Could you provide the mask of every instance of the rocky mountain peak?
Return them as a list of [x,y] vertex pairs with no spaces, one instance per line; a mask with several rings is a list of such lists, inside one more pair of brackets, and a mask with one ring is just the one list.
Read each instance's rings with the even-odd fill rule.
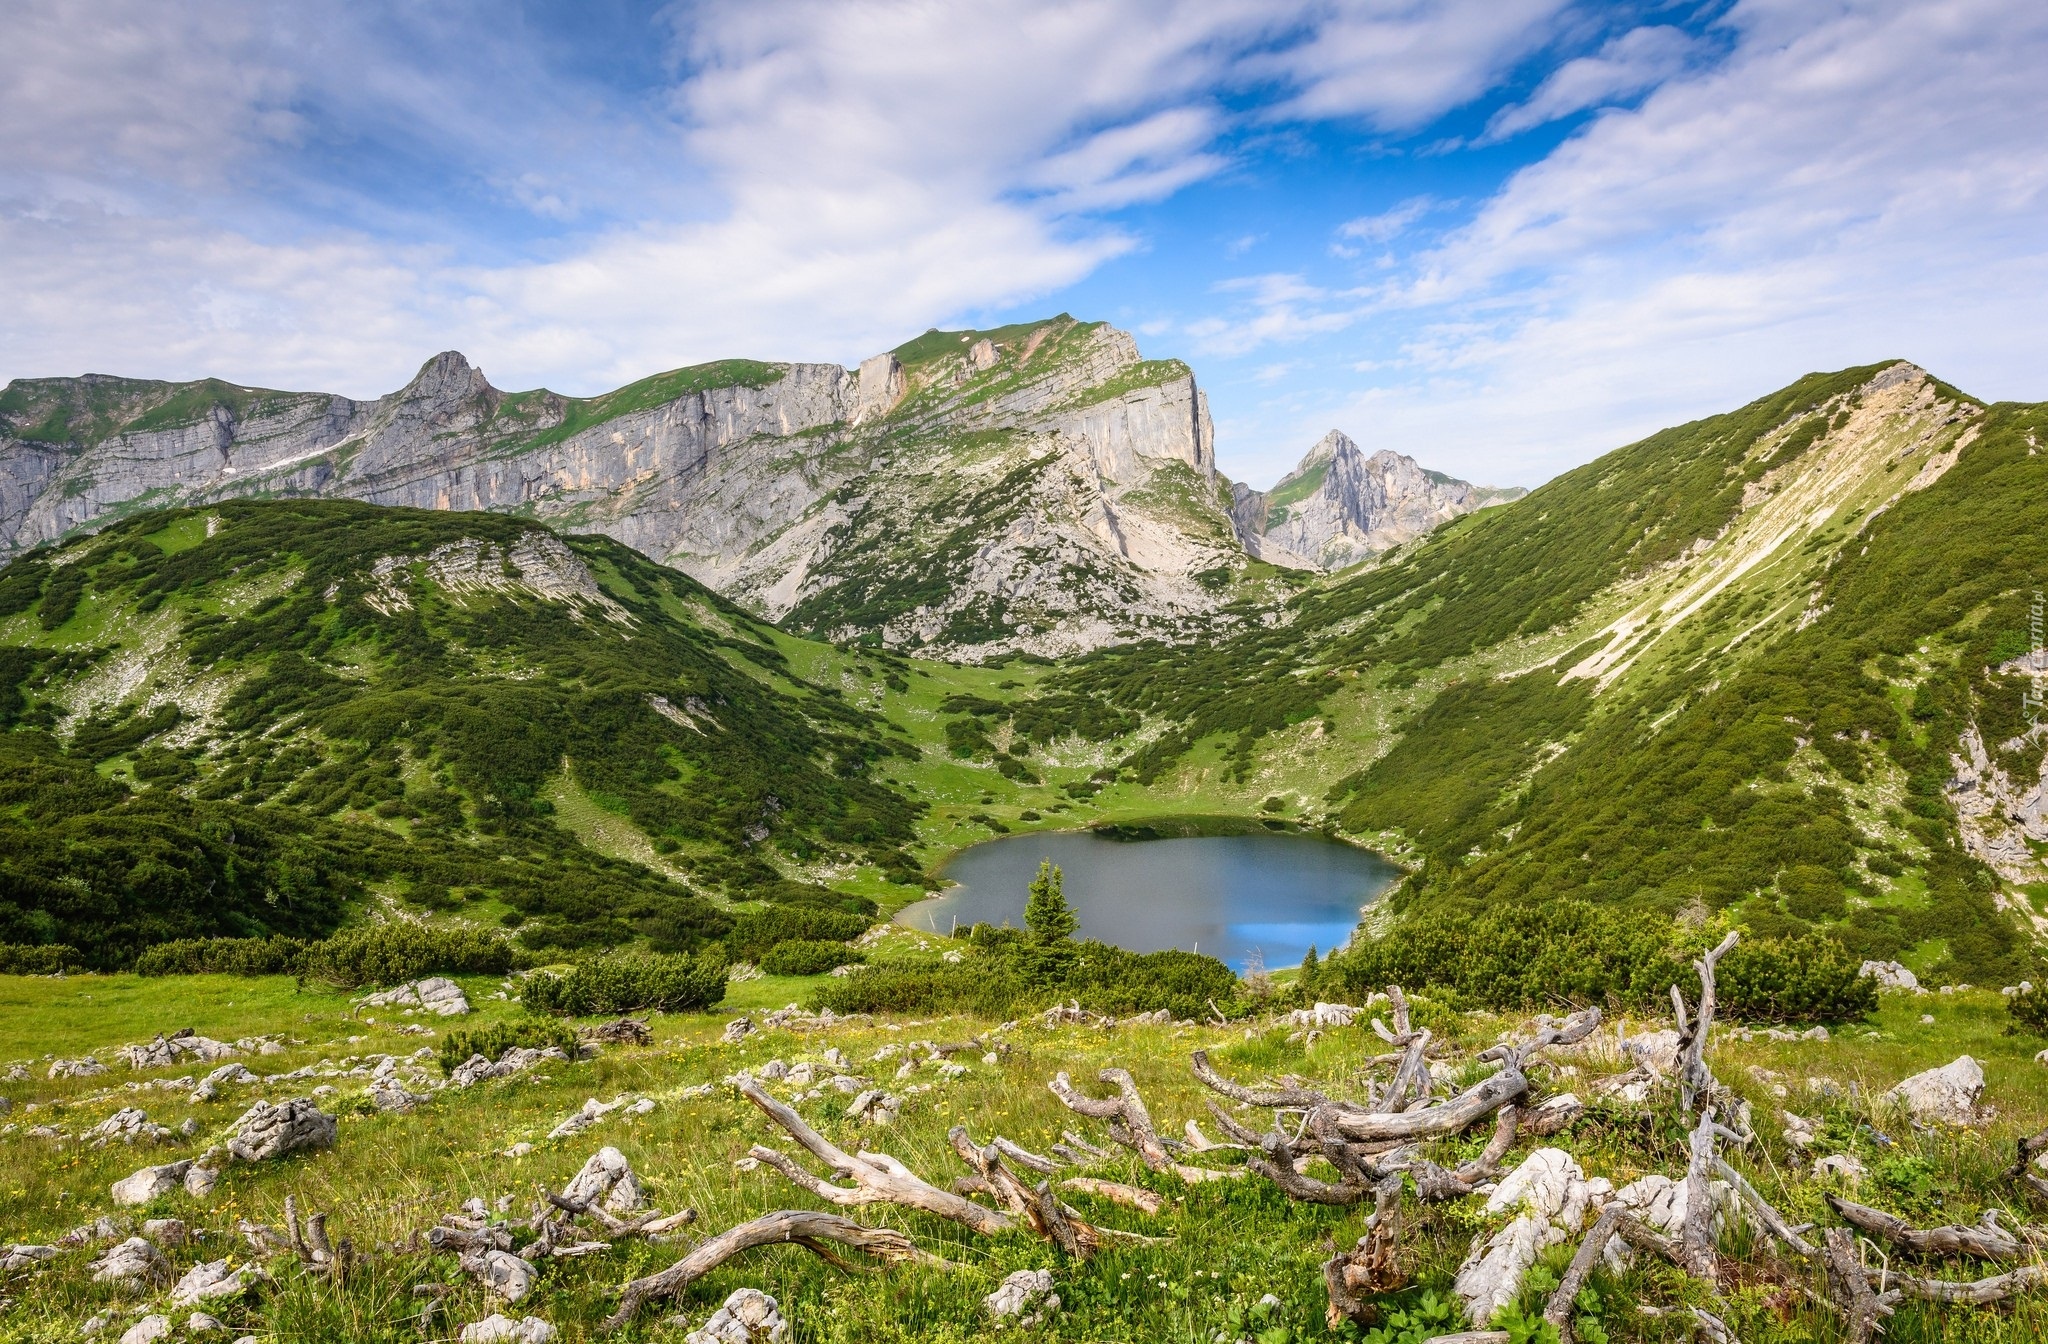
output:
[[1231,517],[1248,552],[1285,567],[1336,570],[1364,561],[1413,539],[1462,514],[1521,496],[1522,490],[1486,490],[1425,469],[1411,457],[1385,448],[1368,455],[1348,436],[1333,427],[1270,492],[1236,486]]

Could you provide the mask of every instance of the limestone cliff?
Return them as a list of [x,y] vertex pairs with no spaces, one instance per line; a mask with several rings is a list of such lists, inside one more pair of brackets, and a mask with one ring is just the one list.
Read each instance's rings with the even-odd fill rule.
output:
[[0,557],[73,535],[138,510],[248,496],[330,496],[425,508],[520,512],[569,531],[603,532],[805,631],[971,657],[1014,650],[1064,654],[1150,633],[1168,634],[1214,610],[1245,561],[1219,492],[1207,403],[1184,364],[1143,360],[1128,333],[1064,317],[985,332],[932,332],[859,366],[724,361],[659,375],[594,399],[499,391],[459,353],[436,355],[405,388],[373,401],[205,383],[176,384],[104,377],[13,381],[0,395]]
[[1520,497],[1524,490],[1479,488],[1423,468],[1412,458],[1383,449],[1367,457],[1351,439],[1333,428],[1270,492],[1235,486],[1231,515],[1246,549],[1263,560],[1293,568],[1340,570],[1406,543],[1463,514]]

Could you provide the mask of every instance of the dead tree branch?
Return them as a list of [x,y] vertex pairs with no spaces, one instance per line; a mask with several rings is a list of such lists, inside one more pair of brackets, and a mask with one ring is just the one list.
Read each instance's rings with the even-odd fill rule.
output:
[[1680,1036],[1678,1055],[1678,1078],[1683,1108],[1689,1112],[1697,1107],[1702,1097],[1711,1098],[1720,1088],[1704,1058],[1716,1008],[1715,972],[1718,961],[1739,942],[1739,931],[1731,930],[1718,945],[1693,963],[1700,980],[1700,998],[1689,1024],[1682,993],[1675,984],[1670,989]]
[[784,1210],[764,1215],[701,1243],[681,1260],[663,1271],[631,1281],[620,1288],[621,1307],[600,1326],[605,1333],[614,1332],[630,1321],[645,1302],[677,1296],[695,1281],[736,1255],[752,1248],[780,1244],[799,1245],[841,1268],[854,1267],[828,1249],[828,1242],[873,1255],[888,1263],[909,1262],[949,1269],[951,1263],[921,1250],[904,1234],[885,1228],[868,1228],[833,1213],[804,1210]]
[[1923,1230],[1915,1229],[1896,1216],[1829,1194],[1826,1200],[1839,1216],[1857,1228],[1887,1242],[1922,1255],[1968,1255],[1991,1260],[2017,1259],[2024,1249],[2018,1237],[1998,1225],[1998,1210],[1987,1210],[1976,1226],[1949,1225]]
[[[1102,1099],[1088,1097],[1075,1088],[1066,1072],[1062,1071],[1047,1085],[1056,1097],[1071,1110],[1089,1118],[1109,1120],[1111,1139],[1136,1152],[1150,1170],[1175,1173],[1190,1183],[1240,1177],[1243,1170],[1214,1170],[1177,1163],[1160,1137],[1131,1075],[1120,1067],[1101,1070],[1097,1079],[1118,1089],[1118,1097]],[[1075,1136],[1063,1134],[1071,1143]]]
[[1892,1307],[1872,1289],[1870,1276],[1859,1259],[1852,1234],[1845,1228],[1829,1228],[1824,1232],[1822,1254],[1830,1299],[1846,1317],[1852,1344],[1866,1344],[1881,1328],[1881,1320],[1891,1314]]
[[1880,1286],[1918,1299],[1945,1304],[1983,1305],[2005,1300],[2044,1283],[2048,1283],[2048,1265],[2030,1264],[1996,1276],[1973,1281],[1960,1282],[1918,1277],[1894,1271],[1867,1271]]

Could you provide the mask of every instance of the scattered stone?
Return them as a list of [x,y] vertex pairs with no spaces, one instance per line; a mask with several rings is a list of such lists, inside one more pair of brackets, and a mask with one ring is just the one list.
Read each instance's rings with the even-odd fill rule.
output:
[[1009,1274],[995,1292],[983,1298],[983,1307],[997,1320],[1014,1319],[1018,1325],[1028,1327],[1038,1325],[1046,1316],[1060,1311],[1061,1299],[1055,1291],[1052,1274],[1045,1270],[1021,1270]]
[[553,1046],[542,1049],[512,1047],[495,1062],[480,1054],[474,1055],[451,1073],[449,1080],[459,1087],[466,1087],[487,1079],[507,1077],[526,1071],[544,1060],[567,1062],[569,1056],[561,1049]]
[[117,1206],[130,1207],[149,1203],[153,1200],[183,1188],[185,1177],[192,1164],[190,1158],[173,1163],[143,1168],[112,1185],[111,1196]]
[[464,1258],[463,1264],[484,1283],[486,1289],[507,1303],[517,1303],[531,1291],[538,1277],[538,1271],[532,1263],[509,1251],[489,1249]]
[[583,1030],[580,1034],[584,1039],[605,1044],[646,1046],[653,1044],[653,1034],[646,1021],[623,1017],[611,1022]]
[[1781,1112],[1781,1117],[1784,1123],[1783,1135],[1787,1144],[1793,1147],[1803,1149],[1811,1145],[1817,1138],[1817,1123],[1789,1112]]
[[209,1148],[197,1159],[185,1174],[184,1185],[187,1194],[196,1198],[203,1198],[210,1195],[218,1181],[223,1158],[221,1150],[217,1148]]
[[187,1027],[166,1035],[160,1034],[150,1042],[121,1047],[114,1053],[136,1070],[173,1066],[188,1058],[211,1062],[240,1053],[234,1045],[199,1036]]
[[183,1246],[190,1236],[189,1226],[182,1219],[174,1218],[145,1220],[141,1234],[161,1247],[174,1248]]
[[1620,1048],[1624,1055],[1639,1065],[1659,1075],[1669,1075],[1676,1070],[1680,1040],[1679,1033],[1674,1029],[1663,1029],[1638,1036],[1620,1038]]
[[238,1297],[266,1277],[260,1265],[248,1264],[230,1271],[228,1258],[197,1264],[182,1277],[173,1289],[170,1298],[170,1305],[183,1307]]
[[93,1266],[93,1281],[133,1288],[150,1287],[168,1281],[172,1268],[161,1251],[152,1243],[140,1237],[131,1237],[110,1248]]
[[557,1338],[557,1328],[539,1317],[528,1316],[516,1321],[501,1314],[494,1314],[479,1321],[463,1326],[459,1337],[462,1344],[549,1344]]
[[175,1331],[169,1316],[153,1314],[144,1317],[126,1330],[120,1338],[120,1344],[153,1344],[170,1336]]
[[685,1344],[777,1344],[788,1329],[775,1299],[755,1289],[744,1288],[735,1291],[701,1328],[685,1335]]
[[1821,1158],[1814,1165],[1815,1176],[1838,1175],[1851,1184],[1859,1183],[1866,1172],[1865,1166],[1855,1157],[1844,1153]]
[[[1292,1010],[1284,1020],[1289,1025],[1299,1027],[1344,1027],[1352,1025],[1365,1010],[1348,1004],[1318,1002],[1312,1008]],[[1169,1012],[1164,1020],[1170,1022],[1172,1017]]]
[[59,1238],[58,1245],[72,1248],[112,1241],[124,1236],[131,1225],[126,1219],[102,1216],[92,1222],[76,1227]]
[[32,1244],[19,1244],[0,1247],[0,1272],[8,1272],[32,1267],[55,1258],[60,1252],[60,1248],[54,1245]]
[[152,1123],[141,1109],[132,1107],[121,1109],[82,1135],[96,1147],[103,1147],[112,1142],[132,1144],[139,1141],[161,1143],[173,1141],[175,1133],[168,1128]]
[[1925,1025],[1933,1025],[1936,1021],[1935,1017],[1931,1014],[1922,1014],[1919,1019],[1920,1024]]
[[87,1338],[95,1337],[118,1319],[120,1314],[117,1309],[108,1309],[95,1314],[82,1323],[78,1333]]
[[194,1312],[189,1316],[185,1327],[187,1332],[193,1334],[212,1333],[226,1328],[218,1318],[202,1312]]
[[1589,1182],[1573,1157],[1559,1148],[1539,1148],[1497,1184],[1484,1209],[1493,1215],[1521,1208],[1520,1214],[1496,1233],[1476,1237],[1455,1278],[1454,1291],[1465,1301],[1470,1318],[1484,1322],[1518,1295],[1524,1275],[1543,1250],[1578,1231],[1590,1205],[1611,1195],[1611,1186],[1604,1179]]
[[535,1145],[529,1142],[521,1141],[504,1150],[502,1155],[509,1158],[521,1158],[533,1152]]
[[1921,988],[1915,974],[1899,962],[1867,960],[1861,964],[1859,975],[1876,979],[1880,990],[1889,989],[1916,991]]
[[334,1117],[319,1110],[309,1099],[298,1098],[276,1105],[260,1100],[238,1119],[235,1137],[226,1145],[231,1159],[250,1162],[268,1160],[299,1151],[332,1146],[337,1136],[337,1123]]
[[358,1002],[358,1007],[395,1007],[416,1009],[442,1016],[464,1015],[470,1012],[470,1006],[459,985],[446,977],[429,977],[401,985],[395,988],[370,995]]
[[957,949],[952,949],[942,954],[942,961],[948,964],[961,964],[964,960],[964,951]]
[[780,1059],[772,1059],[755,1071],[755,1076],[764,1080],[779,1081],[787,1078],[791,1068]]
[[372,1104],[378,1111],[386,1113],[410,1114],[419,1103],[428,1099],[425,1095],[412,1093],[393,1078],[387,1077],[376,1080],[372,1085],[367,1095]]
[[787,1082],[794,1086],[808,1086],[814,1081],[815,1073],[814,1067],[806,1060],[789,1067],[784,1077]]
[[550,1139],[559,1139],[573,1136],[582,1132],[607,1115],[620,1110],[633,1114],[646,1114],[654,1109],[653,1100],[646,1098],[635,1098],[628,1094],[622,1094],[609,1103],[600,1103],[594,1098],[588,1098],[579,1112],[562,1121],[546,1136]]
[[1964,1055],[1947,1065],[1912,1076],[1899,1083],[1886,1094],[1887,1098],[1905,1105],[1916,1119],[1967,1127],[1982,1119],[1976,1107],[1986,1082],[1982,1068],[1971,1056]]
[[1576,1122],[1585,1112],[1586,1106],[1573,1093],[1564,1093],[1548,1098],[1530,1110],[1522,1122],[1522,1131],[1536,1137],[1548,1137],[1562,1132]]
[[49,1079],[94,1077],[104,1074],[108,1071],[105,1065],[90,1057],[73,1060],[59,1059],[52,1063],[47,1074]]
[[614,1147],[605,1147],[589,1159],[562,1192],[564,1198],[587,1203],[603,1197],[603,1207],[610,1212],[623,1213],[638,1209],[645,1204],[645,1196],[637,1177],[624,1155]]
[[725,1044],[736,1044],[758,1029],[750,1016],[743,1016],[728,1023],[721,1036],[721,1042]]

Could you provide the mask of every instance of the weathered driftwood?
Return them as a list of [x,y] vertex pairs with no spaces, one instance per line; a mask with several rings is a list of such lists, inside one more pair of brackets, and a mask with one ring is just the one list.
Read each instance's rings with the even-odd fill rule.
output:
[[2048,1130],[2038,1134],[2021,1138],[2016,1141],[2017,1153],[2015,1162],[2006,1174],[2008,1179],[2015,1181],[2037,1196],[2048,1199],[2048,1179],[2044,1179],[2033,1171],[2033,1160],[2043,1151],[2048,1149]]
[[1892,1306],[1872,1288],[1870,1276],[1859,1259],[1852,1234],[1844,1228],[1828,1228],[1823,1235],[1822,1256],[1830,1299],[1846,1318],[1851,1344],[1866,1344],[1881,1328],[1881,1320],[1892,1313]]
[[1998,1225],[1998,1210],[1987,1210],[1978,1224],[1971,1226],[1951,1225],[1922,1230],[1913,1227],[1895,1216],[1830,1194],[1826,1201],[1846,1222],[1893,1245],[1924,1255],[1966,1255],[1995,1260],[2017,1259],[2025,1249],[2018,1237]]
[[947,1135],[956,1152],[978,1175],[982,1190],[991,1196],[1011,1217],[1022,1221],[1036,1234],[1056,1244],[1073,1257],[1087,1259],[1100,1247],[1101,1233],[1075,1211],[1062,1206],[1050,1192],[1049,1183],[1030,1186],[1009,1169],[996,1145],[976,1146],[964,1127],[954,1126]]
[[602,1323],[602,1330],[608,1333],[625,1326],[646,1302],[673,1297],[735,1255],[757,1247],[786,1244],[801,1246],[844,1270],[856,1267],[829,1250],[831,1243],[875,1256],[887,1263],[909,1262],[948,1268],[951,1263],[921,1250],[906,1235],[887,1228],[868,1228],[837,1214],[806,1210],[785,1210],[766,1214],[701,1243],[685,1257],[663,1271],[630,1281],[620,1288],[621,1307]]
[[1400,1288],[1407,1281],[1397,1262],[1402,1181],[1397,1172],[1381,1179],[1373,1189],[1376,1210],[1368,1217],[1368,1233],[1359,1239],[1352,1251],[1334,1256],[1323,1265],[1327,1302],[1326,1322],[1333,1331],[1347,1321],[1370,1325],[1375,1309],[1366,1299]]
[[326,1230],[327,1214],[315,1212],[307,1216],[302,1226],[295,1196],[287,1195],[285,1201],[286,1233],[287,1243],[309,1273],[323,1275],[336,1285],[342,1284],[355,1266],[356,1256],[352,1241],[346,1237],[331,1243]]
[[1410,1165],[1419,1198],[1432,1202],[1464,1197],[1475,1192],[1476,1186],[1499,1177],[1502,1161],[1517,1136],[1522,1112],[1519,1106],[1509,1103],[1496,1112],[1496,1132],[1481,1155],[1451,1171],[1423,1159]]
[[[1215,1170],[1177,1163],[1156,1128],[1131,1075],[1122,1068],[1108,1068],[1099,1072],[1098,1081],[1116,1087],[1119,1094],[1113,1098],[1090,1098],[1075,1088],[1068,1074],[1062,1070],[1047,1086],[1065,1106],[1082,1116],[1110,1121],[1109,1133],[1112,1140],[1136,1152],[1147,1167],[1155,1171],[1172,1172],[1191,1183],[1235,1178],[1243,1175],[1242,1170]],[[1062,1133],[1070,1144],[1077,1143],[1074,1135]]]
[[1331,1104],[1331,1099],[1319,1091],[1297,1087],[1269,1088],[1250,1088],[1237,1084],[1217,1073],[1211,1064],[1206,1050],[1198,1049],[1192,1055],[1193,1071],[1197,1079],[1213,1090],[1234,1101],[1253,1106],[1271,1109],[1308,1109]]
[[1742,1143],[1744,1137],[1715,1122],[1713,1105],[1706,1106],[1689,1137],[1689,1160],[1685,1183],[1687,1204],[1676,1241],[1685,1270],[1717,1288],[1720,1283],[1719,1262],[1712,1225],[1715,1210],[1712,1189],[1712,1176],[1725,1168],[1716,1151],[1716,1141],[1723,1138]]
[[958,1222],[980,1235],[994,1235],[1012,1227],[1012,1218],[974,1203],[960,1194],[931,1185],[895,1159],[885,1154],[864,1152],[856,1156],[848,1154],[815,1131],[792,1110],[772,1097],[752,1078],[742,1078],[737,1089],[836,1175],[853,1180],[853,1187],[839,1186],[815,1175],[778,1150],[759,1145],[750,1148],[750,1155],[823,1200],[847,1207],[876,1203],[889,1203],[923,1211]]
[[1873,1282],[1891,1291],[1927,1301],[1948,1304],[1983,1305],[2001,1301],[2048,1282],[2048,1265],[2029,1264],[2000,1275],[1977,1280],[1961,1282],[1924,1278],[1893,1271],[1868,1270]]
[[1801,1256],[1811,1258],[1819,1253],[1818,1248],[1805,1241],[1801,1234],[1812,1229],[1810,1224],[1792,1226],[1777,1209],[1766,1200],[1748,1180],[1717,1156],[1714,1161],[1716,1169],[1749,1208],[1757,1219],[1770,1234]]
[[1157,1193],[1127,1184],[1087,1177],[1074,1177],[1060,1180],[1059,1189],[1095,1196],[1149,1215],[1157,1215],[1165,1209],[1166,1199]]
[[1715,969],[1719,960],[1739,942],[1739,932],[1732,929],[1718,945],[1693,963],[1700,980],[1700,999],[1689,1022],[1683,995],[1676,984],[1671,987],[1671,996],[1680,1037],[1678,1053],[1678,1078],[1682,1107],[1688,1111],[1693,1111],[1703,1098],[1712,1098],[1720,1087],[1704,1059],[1716,1007]]
[[1573,1344],[1572,1314],[1578,1294],[1618,1230],[1620,1222],[1631,1215],[1619,1202],[1606,1205],[1582,1241],[1562,1278],[1545,1305],[1544,1317],[1557,1329],[1559,1344]]

